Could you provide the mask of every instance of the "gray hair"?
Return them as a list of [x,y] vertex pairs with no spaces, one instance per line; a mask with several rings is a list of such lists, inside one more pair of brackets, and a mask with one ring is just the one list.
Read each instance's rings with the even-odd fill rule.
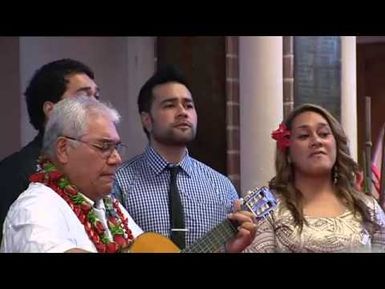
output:
[[42,153],[51,158],[55,156],[55,143],[58,137],[63,136],[67,136],[79,139],[86,133],[87,125],[87,120],[95,117],[102,116],[109,118],[114,124],[118,124],[120,120],[120,116],[117,110],[110,105],[99,101],[91,97],[85,96],[78,96],[74,97],[68,97],[55,104],[54,108],[48,119],[46,126],[43,140]]

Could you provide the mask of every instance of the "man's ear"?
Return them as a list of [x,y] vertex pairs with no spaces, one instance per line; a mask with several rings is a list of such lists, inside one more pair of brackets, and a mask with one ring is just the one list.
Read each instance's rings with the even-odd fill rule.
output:
[[46,119],[48,119],[54,107],[54,103],[50,101],[45,101],[43,104],[43,111],[45,115]]
[[68,161],[68,153],[69,143],[67,139],[63,137],[59,137],[56,141],[55,145],[55,149],[57,160],[62,164],[66,164]]
[[152,121],[151,114],[147,112],[142,112],[140,113],[141,121],[143,126],[147,131],[149,134],[152,130]]

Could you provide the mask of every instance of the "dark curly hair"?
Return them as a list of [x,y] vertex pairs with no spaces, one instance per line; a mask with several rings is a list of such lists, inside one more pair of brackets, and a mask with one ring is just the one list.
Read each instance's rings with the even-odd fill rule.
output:
[[[291,130],[293,121],[297,116],[305,112],[314,112],[322,116],[328,123],[331,129],[333,135],[336,141],[336,160],[333,169],[339,173],[335,183],[337,196],[345,201],[347,205],[354,213],[358,212],[363,217],[364,221],[370,221],[370,216],[366,206],[363,200],[363,193],[355,189],[356,176],[360,171],[358,164],[351,158],[347,138],[340,123],[326,110],[319,106],[311,104],[305,104],[298,107],[290,113],[284,122],[288,129]],[[294,175],[292,166],[288,159],[289,150],[283,151],[277,149],[275,163],[276,175],[269,183],[270,188],[274,190],[282,199],[292,214],[295,223],[302,229],[303,225],[305,221],[302,209],[301,198],[301,193],[294,185]]]
[[30,122],[34,128],[40,132],[44,132],[45,113],[44,115],[43,106],[44,102],[49,101],[55,103],[59,101],[66,90],[68,81],[67,77],[74,74],[84,73],[94,81],[94,73],[88,66],[78,61],[71,59],[62,59],[60,60],[54,61],[44,65],[35,72],[24,94],[25,95]]

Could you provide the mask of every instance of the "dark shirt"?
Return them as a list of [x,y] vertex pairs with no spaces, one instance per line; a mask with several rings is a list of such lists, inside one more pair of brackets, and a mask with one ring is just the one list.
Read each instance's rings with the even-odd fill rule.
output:
[[0,235],[0,241],[2,237],[2,229],[4,220],[11,205],[25,189],[26,190],[29,184],[29,176],[36,171],[37,159],[39,157],[42,145],[42,134],[38,134],[33,140],[19,151],[7,157],[0,162],[0,222],[1,226]]

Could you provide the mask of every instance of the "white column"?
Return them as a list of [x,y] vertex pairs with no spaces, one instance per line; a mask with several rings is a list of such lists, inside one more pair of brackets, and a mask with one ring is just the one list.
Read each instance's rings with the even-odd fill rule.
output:
[[155,48],[155,37],[127,37],[127,74],[126,78],[128,93],[124,104],[120,109],[125,117],[124,122],[126,126],[124,129],[127,135],[127,142],[128,146],[127,151],[127,157],[130,158],[138,154],[142,153],[148,142],[147,138],[143,130],[139,115],[137,102],[139,92],[144,83],[151,77],[155,70],[155,59],[156,55]]
[[251,189],[265,185],[275,174],[274,161],[275,163],[275,142],[271,138],[271,132],[277,128],[283,117],[283,64],[282,37],[278,36],[267,36],[265,37],[240,37],[240,110],[241,180],[241,188],[242,194]]
[[356,67],[356,36],[342,36],[341,39],[341,123],[350,142],[350,149],[352,157],[357,161],[357,90]]

